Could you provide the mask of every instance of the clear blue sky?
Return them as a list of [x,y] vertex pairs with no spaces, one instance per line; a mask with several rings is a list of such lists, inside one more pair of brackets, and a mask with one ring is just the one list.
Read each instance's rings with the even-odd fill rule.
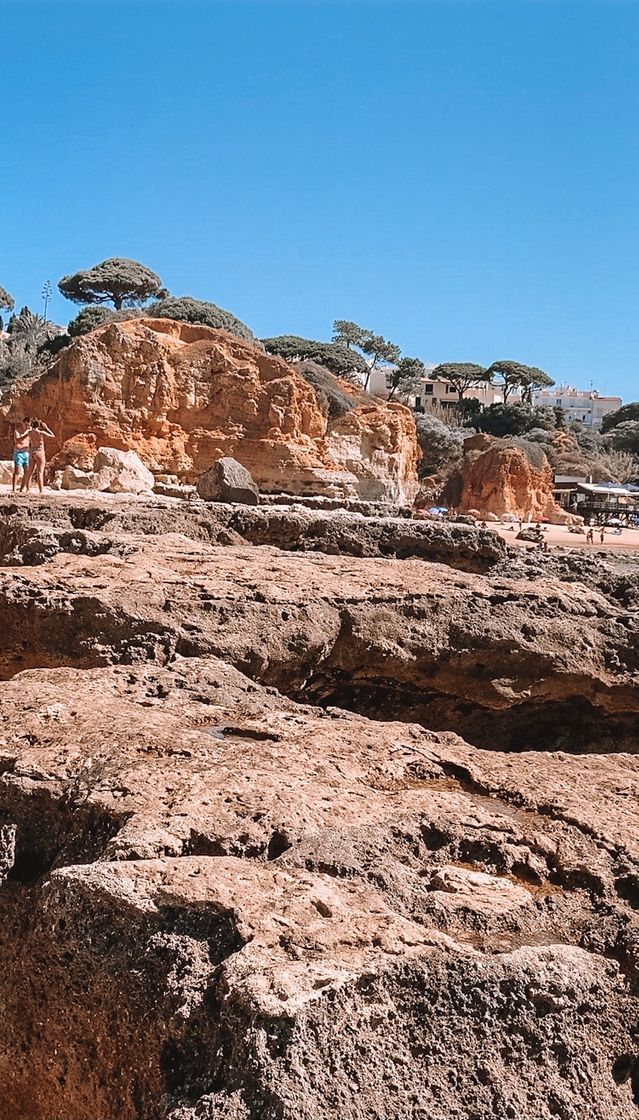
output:
[[[556,377],[637,399],[639,347],[639,5],[632,0],[306,0],[246,2],[242,0],[0,0],[2,141],[0,281],[23,304],[42,310],[42,283],[110,256],[133,256],[157,270],[172,292],[212,300],[243,318],[259,335],[291,333],[327,339],[334,318],[353,318],[428,361],[515,359],[543,367]],[[52,316],[63,323],[78,310],[55,294]]]

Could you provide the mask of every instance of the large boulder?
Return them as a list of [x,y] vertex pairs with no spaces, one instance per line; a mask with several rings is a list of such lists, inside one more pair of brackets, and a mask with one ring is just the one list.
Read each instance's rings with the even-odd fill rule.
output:
[[543,541],[543,534],[537,527],[525,527],[517,534],[516,539],[526,542],[533,543],[538,543]]
[[249,471],[233,458],[229,457],[223,457],[213,464],[198,481],[197,492],[200,497],[208,501],[257,505],[259,498],[259,491]]
[[93,485],[95,489],[112,493],[147,493],[153,491],[154,477],[134,451],[123,451],[109,447],[100,447],[96,454],[93,466]]
[[[134,450],[154,472],[176,474],[183,483],[195,483],[214,460],[231,455],[250,471],[262,492],[325,495],[411,502],[416,489],[417,443],[413,415],[402,405],[380,401],[361,402],[361,393],[344,382],[336,382],[347,396],[351,393],[355,406],[343,416],[326,416],[316,389],[290,365],[254,344],[208,326],[165,319],[138,318],[126,321],[112,321],[76,339],[62,351],[49,371],[8,396],[0,412],[0,421],[31,413],[45,418],[58,438],[50,441],[54,470],[73,465],[87,470],[91,445]],[[5,437],[4,453],[10,453],[9,435]]]
[[64,469],[61,476],[60,483],[61,488],[65,490],[79,490],[94,489],[95,487],[92,473],[77,468],[70,465]]
[[14,468],[12,460],[0,460],[0,485],[11,485],[13,476],[13,470]]

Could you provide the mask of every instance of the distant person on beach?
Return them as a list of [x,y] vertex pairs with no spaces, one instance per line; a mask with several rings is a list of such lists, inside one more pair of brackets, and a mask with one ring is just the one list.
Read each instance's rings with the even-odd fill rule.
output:
[[29,442],[29,467],[22,479],[21,492],[28,492],[34,474],[41,495],[43,493],[44,483],[44,474],[46,463],[44,438],[55,438],[53,433],[44,422],[34,418],[32,420],[28,436]]
[[18,482],[20,478],[24,479],[28,470],[29,462],[29,452],[30,418],[26,417],[21,421],[17,422],[14,426],[13,433],[13,464],[12,491],[15,493]]
[[590,544],[594,544],[594,535],[593,528],[589,526],[586,536],[586,543]]
[[600,541],[603,545],[605,538],[605,527],[602,525],[600,528]]

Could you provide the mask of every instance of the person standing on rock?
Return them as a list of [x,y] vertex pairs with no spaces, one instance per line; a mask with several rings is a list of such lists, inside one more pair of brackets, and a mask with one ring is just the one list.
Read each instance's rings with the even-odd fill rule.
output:
[[29,452],[30,418],[26,417],[14,425],[13,432],[13,465],[12,490],[14,494],[21,475],[23,480],[27,473],[29,464]]
[[43,494],[46,459],[45,446],[44,442],[45,438],[55,438],[54,434],[48,427],[45,422],[34,418],[31,422],[31,427],[29,433],[29,467],[22,480],[21,492],[28,492],[32,478],[35,474],[40,494]]

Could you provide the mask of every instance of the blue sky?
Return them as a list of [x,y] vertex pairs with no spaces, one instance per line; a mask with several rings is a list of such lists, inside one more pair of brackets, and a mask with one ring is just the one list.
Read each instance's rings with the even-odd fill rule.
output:
[[[353,318],[427,361],[516,359],[543,367],[555,378],[639,398],[639,235],[638,231],[639,5],[630,0],[289,0],[285,2],[230,0],[0,0],[2,140],[0,282],[22,303],[41,310],[42,283],[111,256],[131,256],[156,269],[172,292],[212,300],[241,317],[261,336],[286,332],[327,339],[334,318]],[[78,310],[56,294],[52,316],[64,323]]]

